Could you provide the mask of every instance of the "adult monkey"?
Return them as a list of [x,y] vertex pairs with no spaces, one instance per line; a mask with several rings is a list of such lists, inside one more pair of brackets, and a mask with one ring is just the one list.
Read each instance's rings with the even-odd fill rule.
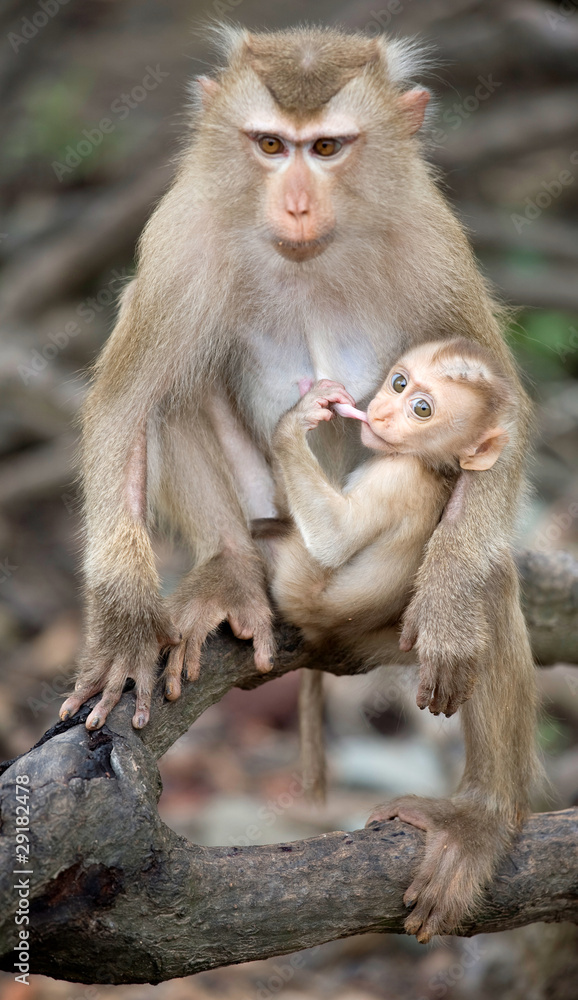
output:
[[[87,541],[87,635],[76,691],[61,709],[65,717],[96,692],[103,692],[86,725],[98,729],[120,696],[127,674],[136,679],[135,727],[146,725],[159,647],[173,645],[164,680],[168,698],[179,697],[182,670],[195,677],[203,638],[225,618],[240,637],[253,637],[257,669],[268,670],[273,650],[270,615],[260,563],[249,534],[249,519],[273,514],[269,453],[271,435],[280,415],[298,400],[298,380],[322,375],[345,384],[360,403],[373,395],[393,361],[414,344],[459,335],[477,340],[495,353],[505,371],[516,377],[487,293],[462,230],[432,180],[417,139],[429,95],[409,82],[416,67],[410,49],[397,42],[315,28],[262,35],[224,28],[221,36],[227,64],[215,77],[198,80],[197,129],[173,184],[142,235],[138,273],[124,298],[117,326],[102,354],[85,412],[84,441]],[[427,830],[426,853],[405,899],[414,907],[405,926],[422,940],[454,927],[468,910],[528,806],[528,788],[537,769],[533,740],[534,704],[533,672],[509,546],[521,485],[529,405],[519,390],[519,422],[499,464],[485,474],[463,473],[429,546],[405,620],[401,643],[406,652],[416,643],[426,688],[450,690],[461,669],[482,658],[474,696],[463,706],[467,759],[460,790],[451,801],[399,800],[378,815],[397,815]],[[195,566],[181,582],[168,609],[162,602],[146,523],[155,508],[189,544]],[[337,480],[360,460],[355,429],[340,436],[332,423],[318,437],[315,449]]]

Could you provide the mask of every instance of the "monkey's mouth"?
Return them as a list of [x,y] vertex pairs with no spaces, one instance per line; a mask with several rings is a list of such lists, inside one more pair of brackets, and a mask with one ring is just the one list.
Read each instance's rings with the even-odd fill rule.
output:
[[314,258],[322,253],[333,240],[334,234],[332,232],[313,240],[297,241],[275,238],[273,244],[278,253],[287,259],[299,262]]
[[395,446],[380,435],[376,434],[371,425],[370,419],[367,422],[362,424],[361,433],[361,442],[367,447],[373,450],[395,453],[397,450]]

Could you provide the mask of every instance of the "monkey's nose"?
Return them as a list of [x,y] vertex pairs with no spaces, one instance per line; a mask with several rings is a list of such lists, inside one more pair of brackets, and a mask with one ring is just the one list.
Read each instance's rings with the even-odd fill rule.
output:
[[310,209],[308,195],[302,191],[300,192],[287,192],[285,200],[285,206],[288,214],[299,220],[305,215],[307,215]]
[[372,420],[381,423],[385,423],[389,420],[391,415],[389,410],[385,407],[373,407],[368,411],[368,415],[370,415]]

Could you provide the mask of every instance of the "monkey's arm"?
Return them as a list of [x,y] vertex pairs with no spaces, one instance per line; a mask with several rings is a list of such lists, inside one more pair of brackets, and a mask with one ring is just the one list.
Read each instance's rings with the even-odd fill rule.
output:
[[426,554],[417,576],[414,596],[406,612],[400,646],[406,652],[415,645],[419,656],[421,672],[417,701],[420,708],[429,707],[432,712],[450,714],[458,707],[452,693],[459,687],[471,690],[475,676],[475,667],[491,640],[492,622],[487,620],[485,601],[495,571],[508,559],[521,487],[521,472],[519,458],[515,453],[505,453],[492,469],[482,472],[462,471],[440,522],[428,543]]
[[99,728],[119,699],[129,673],[136,681],[136,704],[133,723],[138,729],[147,723],[156,662],[161,647],[177,643],[180,637],[159,595],[159,581],[147,527],[147,422],[154,395],[143,393],[137,399],[118,370],[116,386],[105,359],[101,367],[102,379],[89,396],[84,413],[83,464],[87,540],[84,566],[87,608],[85,642],[79,665],[79,674],[74,693],[61,708],[61,718],[65,719],[76,711],[92,695],[102,692],[102,697],[87,718],[87,728]]
[[273,449],[278,474],[282,479],[289,509],[312,556],[325,567],[334,568],[340,566],[387,528],[387,505],[374,496],[377,489],[374,478],[364,477],[349,494],[344,494],[334,488],[325,475],[319,463],[307,443],[305,426],[294,409],[281,420],[273,440]]

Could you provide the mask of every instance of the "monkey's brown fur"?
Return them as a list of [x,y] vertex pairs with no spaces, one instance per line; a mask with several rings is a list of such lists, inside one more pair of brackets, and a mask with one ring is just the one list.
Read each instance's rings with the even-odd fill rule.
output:
[[[172,187],[151,218],[141,240],[137,276],[125,294],[116,327],[99,360],[84,414],[87,631],[76,691],[62,709],[68,715],[94,692],[104,692],[86,724],[98,728],[120,696],[127,674],[136,679],[135,726],[146,725],[159,647],[173,644],[165,678],[167,697],[179,697],[182,667],[195,675],[205,634],[226,617],[239,636],[253,636],[257,669],[268,670],[274,647],[262,565],[250,536],[249,519],[274,515],[269,459],[271,436],[281,414],[298,400],[297,380],[323,373],[345,384],[359,401],[370,399],[395,357],[422,341],[462,335],[490,348],[513,380],[516,376],[491,302],[462,229],[434,183],[416,136],[428,94],[411,86],[416,66],[402,43],[327,30],[298,30],[263,36],[227,28],[222,35],[224,65],[215,78],[196,85],[195,132]],[[419,896],[408,926],[423,939],[454,926],[466,912],[528,806],[529,782],[535,770],[533,672],[509,549],[519,499],[527,440],[528,403],[519,389],[517,424],[501,461],[491,471],[459,481],[442,522],[431,537],[405,621],[406,642],[419,641],[420,659],[432,680],[483,659],[475,695],[463,709],[467,746],[466,773],[458,794],[447,806],[420,804],[430,830],[426,856],[418,870]],[[147,528],[155,511],[190,547],[193,565],[168,606],[162,601]],[[335,482],[356,465],[359,454],[354,431],[326,428],[317,451]],[[320,161],[310,146],[311,134],[343,138],[334,160]],[[283,135],[283,158],[268,160],[258,142],[260,134]],[[439,839],[440,825],[451,839],[451,851]]]

